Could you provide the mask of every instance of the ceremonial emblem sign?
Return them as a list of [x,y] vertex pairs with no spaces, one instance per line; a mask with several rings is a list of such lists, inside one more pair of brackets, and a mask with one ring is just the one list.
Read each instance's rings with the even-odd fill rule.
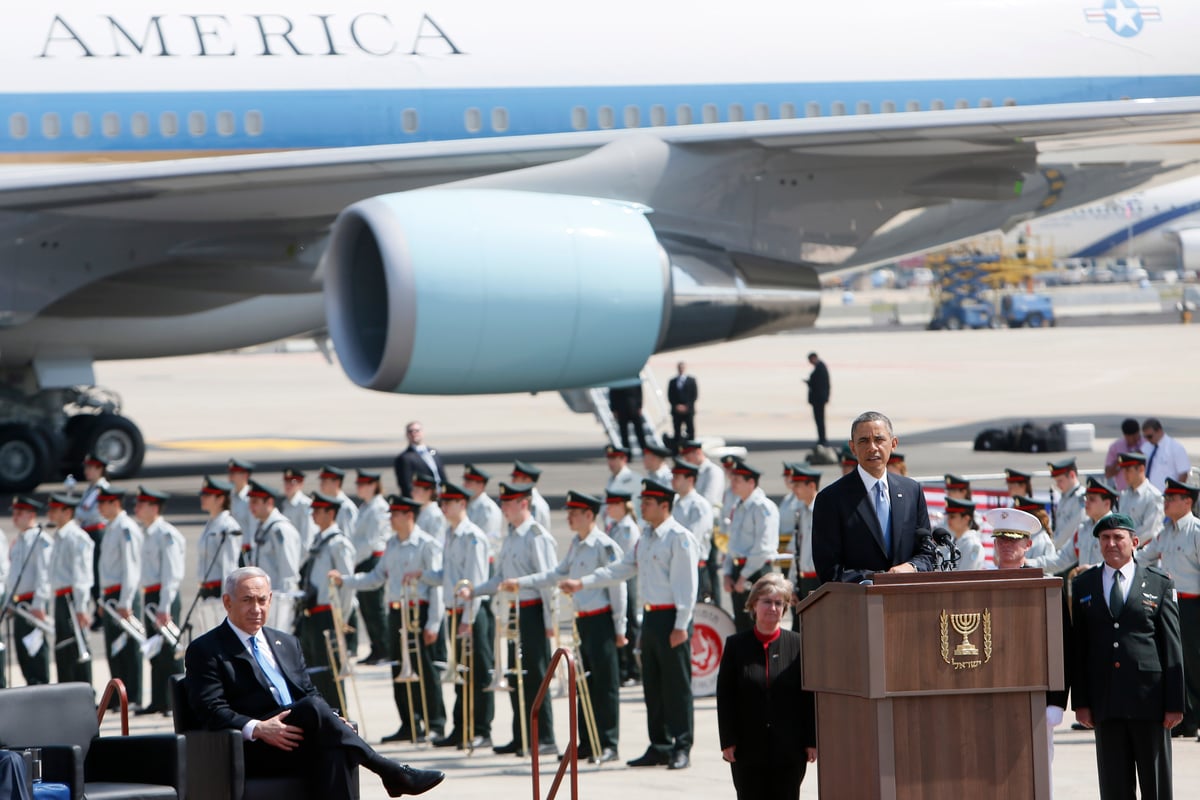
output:
[[[975,669],[989,662],[992,656],[991,611],[985,608],[981,612],[965,613],[949,613],[943,608],[940,617],[940,644],[942,660],[956,670]],[[982,649],[970,638],[979,632],[982,626],[981,639]],[[952,645],[951,640],[951,631],[962,640]]]

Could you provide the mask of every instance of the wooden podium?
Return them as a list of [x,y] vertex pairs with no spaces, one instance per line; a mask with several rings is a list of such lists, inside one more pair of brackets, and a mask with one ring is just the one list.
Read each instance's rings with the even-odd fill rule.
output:
[[1050,794],[1045,692],[1063,689],[1061,580],[1030,570],[900,574],[879,574],[874,585],[826,583],[799,605],[803,639],[803,682],[816,696],[820,797],[842,800],[986,800],[998,798],[1049,800]]

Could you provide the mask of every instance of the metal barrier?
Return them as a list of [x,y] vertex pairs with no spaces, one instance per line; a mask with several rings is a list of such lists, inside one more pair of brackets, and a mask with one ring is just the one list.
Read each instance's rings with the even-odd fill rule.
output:
[[121,736],[129,736],[128,701],[127,692],[123,681],[118,678],[112,678],[107,684],[97,711],[97,725],[101,725],[113,693],[117,693],[119,699],[121,720]]
[[534,800],[541,800],[540,789],[540,759],[538,755],[539,730],[538,719],[541,706],[553,681],[559,661],[565,659],[568,671],[569,733],[568,745],[555,773],[555,777],[546,800],[555,798],[566,770],[570,769],[571,800],[578,800],[578,778],[577,751],[578,745],[576,667],[572,652],[565,648],[558,648],[553,655],[530,710],[530,726],[529,749],[532,756],[532,780]]

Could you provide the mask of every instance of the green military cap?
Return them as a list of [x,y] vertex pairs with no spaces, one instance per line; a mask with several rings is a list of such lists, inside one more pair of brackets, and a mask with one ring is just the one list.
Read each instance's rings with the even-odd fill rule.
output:
[[946,498],[945,514],[958,513],[973,516],[976,509],[976,504],[972,502],[953,498]]
[[411,498],[396,494],[387,497],[388,506],[390,511],[407,511],[415,514],[420,511],[421,505]]
[[527,462],[514,460],[511,476],[516,481],[520,475],[528,478],[527,483],[536,483],[542,473],[541,469]]
[[256,465],[252,462],[247,460],[232,458],[227,462],[227,472],[233,472],[238,471],[250,473],[256,469]]
[[653,454],[665,459],[672,455],[672,451],[668,448],[652,443],[648,443],[643,447],[644,452]]
[[27,495],[18,495],[13,498],[11,505],[12,510],[25,510],[37,512],[43,511],[45,507],[43,503],[35,498]]
[[1033,515],[1019,509],[993,508],[984,512],[983,516],[985,525],[991,526],[993,537],[1018,539],[1031,537],[1042,529],[1042,525],[1039,519]]
[[320,469],[319,477],[322,479],[335,479],[339,481],[343,480],[345,476],[345,470],[331,465],[323,465]]
[[284,469],[282,473],[284,480],[288,480],[297,479],[302,480],[306,477],[306,473],[302,470],[294,467],[289,467]]
[[693,439],[683,439],[678,442],[678,449],[680,453],[703,449],[700,441]]
[[205,476],[202,483],[201,494],[211,494],[215,495],[230,494],[233,490],[233,486],[228,482],[223,480],[215,479],[210,476]]
[[122,489],[110,486],[104,489],[100,490],[97,496],[98,501],[109,501],[124,502],[127,493]]
[[534,486],[530,483],[517,483],[513,484],[501,482],[499,496],[501,501],[513,500],[530,497]]
[[424,471],[415,473],[412,479],[412,485],[435,490],[437,489],[437,479],[431,474]]
[[733,474],[747,478],[751,478],[757,481],[761,476],[761,472],[757,469],[738,459],[733,468]]
[[1086,494],[1098,495],[1114,502],[1118,500],[1119,494],[1115,489],[1104,482],[1094,477],[1087,478],[1087,485]]
[[52,508],[56,507],[63,508],[68,508],[75,509],[78,505],[81,499],[65,494],[52,494],[49,498],[49,506]]
[[1006,483],[1029,483],[1032,479],[1032,475],[1028,473],[1015,469],[1007,468],[1005,470],[1006,478]]
[[357,472],[358,474],[356,480],[356,484],[367,484],[381,481],[381,473],[359,469]]
[[311,506],[312,510],[329,509],[336,511],[341,508],[341,504],[337,497],[331,496],[317,491],[312,494],[312,502]]
[[612,457],[621,456],[627,458],[630,456],[630,450],[623,446],[610,444],[605,447],[605,453],[606,457]]
[[1054,462],[1047,462],[1052,476],[1058,476],[1067,474],[1070,472],[1077,472],[1076,460],[1074,456]]
[[566,505],[567,509],[575,508],[588,510],[597,514],[602,504],[598,498],[584,493],[571,490],[567,492]]
[[158,490],[151,489],[138,485],[137,502],[147,502],[162,506],[169,497],[168,493]]
[[956,490],[970,489],[970,482],[964,478],[953,474],[945,474],[944,479],[945,489]]
[[1136,531],[1136,525],[1130,517],[1121,513],[1110,513],[1098,520],[1093,528],[1093,536],[1098,538],[1102,532],[1109,530],[1122,529],[1130,531],[1131,533]]
[[686,462],[676,460],[672,468],[672,474],[696,478],[699,472],[699,467]]
[[108,461],[93,453],[89,453],[84,456],[83,463],[86,465],[90,464],[96,466],[106,469],[108,466]]
[[464,480],[472,480],[485,483],[489,481],[491,476],[490,473],[470,463],[464,464]]
[[443,482],[440,488],[441,490],[439,496],[441,500],[467,500],[471,497],[466,490],[455,484],[447,482]]
[[631,493],[612,490],[606,491],[605,502],[609,504],[615,503],[622,504],[630,501],[632,497]]
[[1138,452],[1123,452],[1118,455],[1117,465],[1122,468],[1126,467],[1145,466],[1147,462],[1147,457],[1144,453]]
[[790,481],[794,483],[801,482],[806,482],[819,483],[823,474],[820,471],[800,464],[793,465]]
[[1014,508],[1021,511],[1030,512],[1041,510],[1045,511],[1045,504],[1033,498],[1026,496],[1017,496],[1013,498]]
[[247,497],[255,497],[265,499],[278,500],[278,494],[272,489],[264,485],[257,481],[251,480],[248,485]]
[[889,464],[896,463],[905,463],[905,455],[899,452],[894,451],[890,455],[888,461]]
[[641,493],[643,497],[649,497],[662,500],[673,501],[675,494],[673,489],[653,479],[647,478],[642,481],[643,488]]
[[782,476],[786,478],[791,476],[795,466],[792,462],[782,462],[783,469]]
[[840,452],[840,460],[842,465],[857,465],[858,461],[856,456],[848,445],[843,445]]
[[1166,486],[1164,490],[1164,495],[1174,495],[1189,496],[1195,503],[1200,493],[1200,486],[1191,485],[1180,481],[1169,476],[1166,480]]

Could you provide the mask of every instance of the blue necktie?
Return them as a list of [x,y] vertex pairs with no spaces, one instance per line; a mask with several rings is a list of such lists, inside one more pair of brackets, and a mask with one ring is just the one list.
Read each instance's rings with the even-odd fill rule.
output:
[[882,480],[876,483],[875,512],[880,525],[885,550],[890,557],[892,548],[891,539],[891,526],[889,502],[884,489],[885,485]]
[[256,636],[249,637],[250,650],[265,675],[274,688],[276,699],[282,707],[292,704],[292,697],[283,676],[275,666],[270,663],[259,649]]

